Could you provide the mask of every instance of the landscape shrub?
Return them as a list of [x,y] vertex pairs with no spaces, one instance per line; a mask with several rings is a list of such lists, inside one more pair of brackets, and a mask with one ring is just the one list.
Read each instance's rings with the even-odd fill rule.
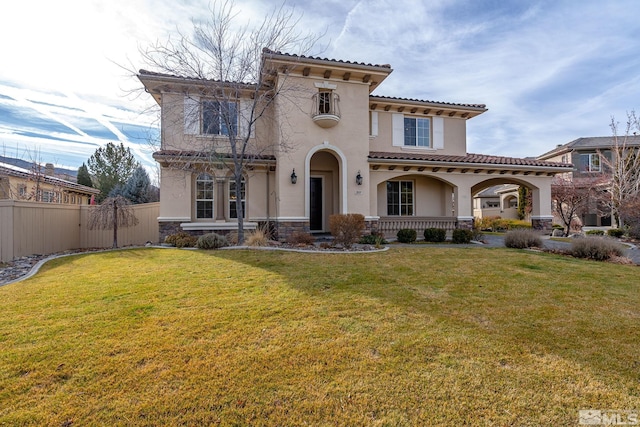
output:
[[197,238],[196,248],[208,250],[213,249],[218,249],[222,247],[229,246],[229,243],[226,237],[215,233],[207,233]]
[[534,247],[541,248],[542,246],[542,240],[538,233],[532,230],[522,229],[517,229],[508,232],[505,236],[504,243],[506,247],[511,248],[521,249]]
[[402,229],[397,232],[397,238],[398,242],[403,243],[412,243],[416,241],[417,239],[417,231],[412,229]]
[[616,229],[609,229],[607,232],[608,235],[612,237],[619,238],[623,237],[625,233],[625,230],[618,228],[614,228]]
[[515,229],[523,228],[528,229],[532,228],[531,222],[525,220],[511,219],[502,218],[499,216],[487,216],[489,217],[482,218],[475,222],[474,227],[482,230],[489,231],[502,232]]
[[640,224],[634,224],[629,228],[627,233],[630,238],[635,239],[640,239]]
[[186,232],[179,232],[167,236],[165,239],[165,243],[170,244],[178,248],[191,247],[195,247],[197,243],[197,237],[193,236]]
[[263,227],[261,226],[252,231],[248,235],[245,239],[245,244],[248,246],[267,246],[269,242],[269,233],[267,227]]
[[477,218],[473,221],[475,222],[474,226],[479,229],[489,231],[493,231],[494,223],[496,221],[501,219],[501,217],[499,216],[485,216],[487,217]]
[[472,230],[466,229],[454,229],[452,235],[452,242],[456,244],[461,244],[470,243],[473,237],[473,233]]
[[374,231],[367,235],[361,237],[359,243],[363,244],[374,245],[377,247],[388,243],[381,232]]
[[446,229],[438,228],[428,228],[424,230],[424,235],[425,241],[430,242],[444,242],[446,239]]
[[365,220],[363,214],[334,214],[329,217],[329,226],[330,232],[334,239],[334,244],[344,246],[345,248],[349,248],[354,244],[359,241],[365,228]]
[[310,233],[298,231],[294,231],[287,239],[287,243],[297,246],[302,245],[304,246],[313,245],[316,239]]
[[602,230],[589,230],[584,233],[587,235],[603,236],[604,235],[604,231]]
[[581,239],[578,239],[573,242],[571,247],[570,252],[574,257],[591,259],[600,261],[604,261],[614,257],[622,257],[624,253],[623,247],[612,240],[589,237]]

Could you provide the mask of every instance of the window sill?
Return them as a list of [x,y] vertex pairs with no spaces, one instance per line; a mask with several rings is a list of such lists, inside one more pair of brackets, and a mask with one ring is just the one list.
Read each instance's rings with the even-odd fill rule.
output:
[[411,152],[412,151],[423,151],[436,152],[436,149],[432,147],[427,147],[409,146],[401,146],[402,151],[407,151]]
[[[237,221],[222,222],[210,221],[197,222],[186,222],[180,224],[181,228],[187,231],[190,230],[237,230],[238,226]],[[258,223],[245,221],[243,225],[245,230],[254,230],[258,227]]]

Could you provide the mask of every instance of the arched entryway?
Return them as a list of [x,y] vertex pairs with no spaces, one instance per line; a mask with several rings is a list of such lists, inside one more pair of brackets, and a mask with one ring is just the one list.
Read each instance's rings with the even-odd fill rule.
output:
[[309,160],[309,169],[307,186],[308,188],[307,208],[310,228],[310,232],[323,232],[328,231],[329,227],[328,223],[330,215],[341,212],[340,190],[341,186],[340,163],[338,158],[331,150],[321,150],[313,153]]

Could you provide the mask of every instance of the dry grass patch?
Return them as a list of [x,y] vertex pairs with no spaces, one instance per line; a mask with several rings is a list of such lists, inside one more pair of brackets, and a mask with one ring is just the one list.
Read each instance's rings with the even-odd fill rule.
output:
[[306,254],[266,251],[186,251],[170,249],[127,250],[53,260],[31,280],[0,288],[0,425],[116,425],[136,426],[181,425],[576,425],[579,408],[640,408],[637,344],[640,300],[636,267],[596,263],[546,254],[482,248],[401,248],[374,254]]

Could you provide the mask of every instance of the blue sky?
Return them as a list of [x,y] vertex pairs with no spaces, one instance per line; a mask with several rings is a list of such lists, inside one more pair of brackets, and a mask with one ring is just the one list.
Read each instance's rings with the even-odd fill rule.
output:
[[[582,1],[437,0],[301,1],[289,1],[301,15],[300,28],[326,32],[322,48],[313,53],[323,57],[378,64],[390,63],[394,71],[374,94],[458,103],[485,103],[489,111],[468,122],[468,152],[519,157],[536,156],[579,137],[610,135],[610,118],[625,122],[627,112],[640,108],[640,5],[636,0]],[[154,104],[149,96],[135,91],[141,85],[128,71],[146,67],[139,57],[139,47],[169,37],[178,28],[187,33],[192,28],[191,19],[206,19],[209,0],[174,1],[164,0],[27,0],[3,3],[0,7],[0,58],[0,154],[76,168],[100,146],[112,141],[129,146],[141,162],[153,169],[153,137],[158,124],[156,116],[148,110]],[[242,17],[257,23],[273,2],[265,0],[236,0]]]

